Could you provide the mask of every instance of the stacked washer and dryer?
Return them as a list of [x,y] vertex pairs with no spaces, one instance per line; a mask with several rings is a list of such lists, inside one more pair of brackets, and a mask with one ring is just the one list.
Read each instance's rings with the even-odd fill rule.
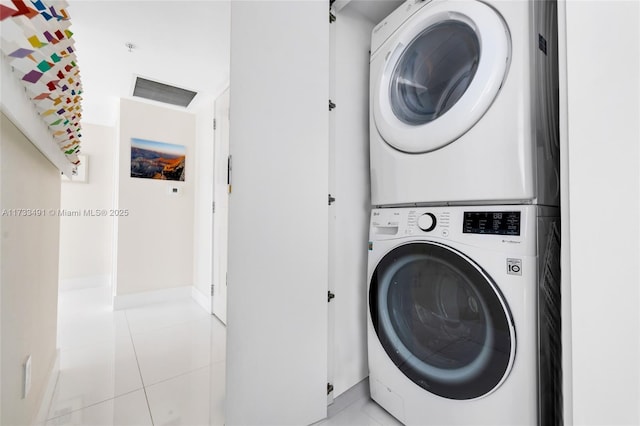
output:
[[372,198],[368,268],[368,350],[371,397],[401,422],[410,425],[511,425],[562,424],[559,262],[559,179],[557,35],[556,3],[551,1],[408,0],[373,29],[370,65],[370,155]]

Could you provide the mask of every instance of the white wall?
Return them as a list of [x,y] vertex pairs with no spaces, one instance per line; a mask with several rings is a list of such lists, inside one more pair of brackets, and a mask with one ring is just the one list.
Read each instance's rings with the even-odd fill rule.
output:
[[[58,171],[2,113],[0,147],[0,196],[3,209],[43,209],[43,216],[12,216],[10,212],[2,215],[0,222],[1,234],[1,298],[1,412],[0,425],[17,425],[30,424],[35,418],[56,359],[59,220],[56,213],[60,206],[60,176]],[[22,399],[23,385],[23,365],[30,354],[32,358],[32,377],[31,390],[26,399]]]
[[[194,254],[193,285],[201,296],[200,300],[209,300],[212,275],[212,213],[213,191],[213,169],[214,135],[213,123],[214,115],[214,101],[196,113],[196,121],[195,170],[196,181],[194,187]],[[206,309],[210,311],[210,301]]]
[[331,303],[332,314],[330,319],[332,328],[331,379],[334,386],[334,397],[338,396],[368,376],[366,333],[367,309],[367,246],[370,209],[369,146],[369,53],[372,28],[400,4],[397,0],[381,2],[373,0],[358,0],[336,4],[336,21],[332,24],[331,65],[331,98],[337,105],[331,114],[331,137],[330,191],[337,201],[331,208],[332,222],[330,246],[330,286],[337,296]]
[[226,425],[301,425],[313,423],[326,416],[327,351],[328,161],[328,60],[329,56],[328,5],[325,1],[246,1],[231,3],[230,153],[233,157],[232,188],[229,207]]
[[560,42],[566,41],[567,58],[566,83],[560,97],[566,101],[563,117],[565,137],[563,144],[567,155],[563,161],[568,181],[563,200],[564,227],[564,245],[570,244],[570,258],[564,258],[563,270],[570,268],[571,289],[572,359],[572,393],[573,423],[577,425],[605,425],[640,424],[640,311],[639,230],[640,160],[639,156],[640,78],[640,6],[638,2],[622,1],[593,2],[567,1],[560,4],[566,7],[566,23],[561,21]]
[[369,90],[368,84],[370,35],[374,24],[348,5],[339,12],[331,28],[334,32],[335,42],[332,46],[332,54],[335,58],[332,68],[332,99],[337,105],[333,112],[332,147],[332,193],[337,200],[330,210],[335,219],[330,249],[331,275],[330,282],[337,297],[332,301],[333,319],[333,370],[334,398],[367,377],[368,373],[366,336],[367,302],[367,248],[370,207],[368,108]]
[[[195,115],[174,109],[122,98],[120,104],[120,120],[118,164],[117,208],[128,212],[128,216],[117,218],[116,289],[116,297],[138,293],[193,285],[193,241],[195,170]],[[130,138],[139,138],[174,144],[184,145],[186,149],[185,182],[130,178]],[[178,194],[169,194],[172,187],[178,188]]]
[[86,210],[113,209],[114,175],[114,157],[117,140],[115,128],[85,123],[82,127],[82,154],[87,155],[87,183],[63,181],[61,193],[61,208],[70,211],[80,211],[80,216],[64,216],[60,218],[60,252],[63,254],[60,259],[60,278],[63,289],[65,283],[71,285],[75,282],[107,284],[112,269],[112,244],[113,216],[92,216],[85,213]]

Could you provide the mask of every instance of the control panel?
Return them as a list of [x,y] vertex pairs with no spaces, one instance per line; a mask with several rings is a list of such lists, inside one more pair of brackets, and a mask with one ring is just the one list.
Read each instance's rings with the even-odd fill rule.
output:
[[[481,247],[491,250],[503,250],[508,252],[509,265],[509,273],[515,275],[520,273],[522,266],[518,263],[522,256],[536,253],[536,227],[539,207],[535,206],[499,205],[495,206],[418,206],[394,208],[376,208],[372,210],[369,238],[370,250],[379,242],[387,241],[397,243],[425,240],[439,241],[445,244],[463,244],[468,247]],[[545,211],[546,216],[554,213]]]
[[463,233],[478,234],[491,234],[496,235],[519,236],[521,224],[521,211],[465,211],[463,222]]
[[437,208],[407,208],[405,209],[375,209],[372,214],[371,229],[372,235],[380,239],[389,239],[410,236],[431,235],[445,237],[449,237],[450,215],[449,209]]
[[505,208],[469,207],[409,207],[407,208],[379,208],[372,211],[371,231],[373,236],[378,235],[383,239],[398,238],[410,236],[428,236],[449,238],[451,233],[458,235],[462,234],[484,236],[521,237],[524,230],[524,218],[521,210]]

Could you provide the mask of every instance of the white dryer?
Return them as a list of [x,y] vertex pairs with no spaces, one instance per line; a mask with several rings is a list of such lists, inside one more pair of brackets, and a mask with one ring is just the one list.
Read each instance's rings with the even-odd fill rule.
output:
[[386,208],[372,210],[370,233],[368,305],[368,348],[371,395],[383,408],[407,425],[558,425],[562,423],[559,267],[559,222],[557,209],[537,206],[503,206],[473,206]]
[[546,1],[408,0],[373,29],[370,63],[370,161],[373,206],[458,203],[559,205],[559,178],[557,38],[556,2]]

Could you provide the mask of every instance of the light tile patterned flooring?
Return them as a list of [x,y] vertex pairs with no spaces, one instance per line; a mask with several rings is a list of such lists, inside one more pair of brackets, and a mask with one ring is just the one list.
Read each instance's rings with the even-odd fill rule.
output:
[[[110,308],[110,288],[96,287],[61,292],[59,302],[58,345],[60,349],[60,373],[48,413],[45,425],[75,425],[98,426],[128,425],[135,426],[149,425],[186,426],[224,425],[225,356],[226,333],[224,325],[194,302],[189,300],[115,311]],[[356,425],[400,425],[388,413],[366,397],[361,397],[345,408],[317,424],[329,426]]]
[[59,304],[58,343],[60,351],[60,373],[48,413],[46,425],[195,425],[224,424],[223,412],[226,330],[220,322],[191,300],[114,311],[110,307],[110,289],[105,286],[60,292]]

